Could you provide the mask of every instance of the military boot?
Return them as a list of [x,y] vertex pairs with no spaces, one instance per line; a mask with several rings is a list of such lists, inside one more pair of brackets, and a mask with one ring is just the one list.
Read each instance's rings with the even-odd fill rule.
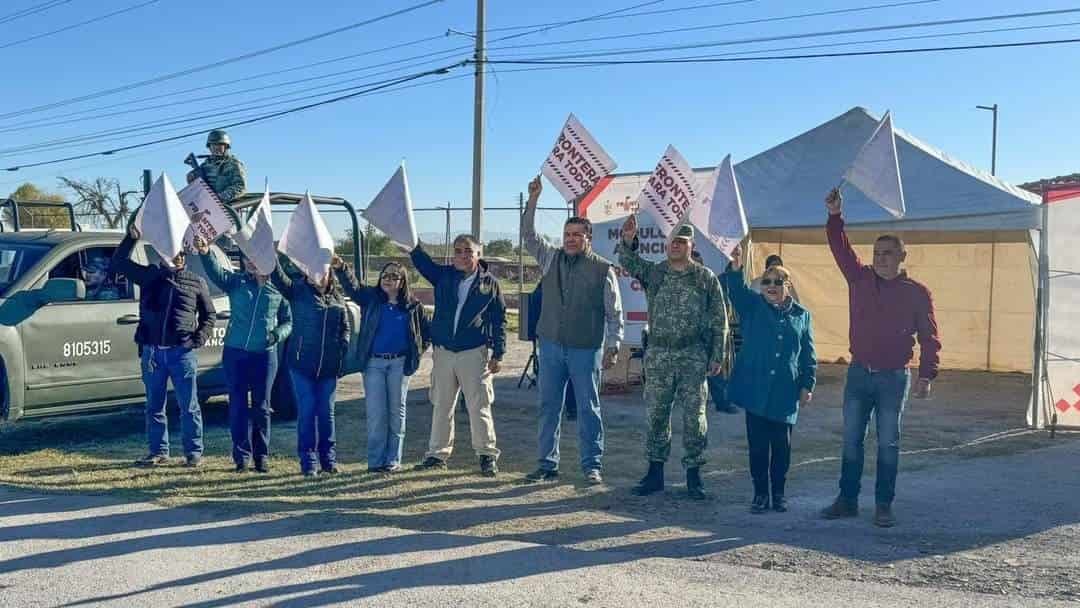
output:
[[700,474],[700,469],[696,467],[686,469],[687,490],[689,498],[697,500],[704,500],[706,496]]
[[664,486],[664,462],[650,461],[648,472],[632,490],[632,493],[639,496],[645,496],[663,490]]

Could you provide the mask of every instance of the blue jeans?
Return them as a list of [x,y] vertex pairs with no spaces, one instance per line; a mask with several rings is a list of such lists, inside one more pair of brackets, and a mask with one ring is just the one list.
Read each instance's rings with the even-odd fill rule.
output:
[[253,457],[256,462],[264,461],[269,455],[270,413],[270,395],[277,373],[278,359],[276,350],[253,352],[226,346],[223,352],[223,365],[228,385],[229,409],[229,421],[233,447],[233,461],[239,465],[244,464]]
[[409,377],[404,375],[405,356],[392,359],[384,359],[372,357],[363,373],[367,418],[367,456],[369,469],[398,466],[401,462],[406,423],[406,405]]
[[197,354],[190,349],[175,347],[165,349],[143,346],[141,357],[141,371],[146,393],[145,416],[149,455],[169,456],[169,439],[166,409],[168,383],[171,378],[179,409],[184,452],[186,456],[200,456],[203,451],[201,410],[197,398]]
[[875,498],[877,504],[890,505],[894,499],[899,460],[900,426],[910,384],[910,373],[908,369],[874,371],[854,362],[848,369],[844,393],[843,415],[844,425],[841,478],[839,482],[841,497],[852,503],[857,502],[860,491],[864,460],[864,442],[871,413],[875,414],[878,447]]
[[604,447],[604,435],[599,400],[599,390],[602,349],[582,349],[566,347],[544,339],[539,339],[539,428],[538,439],[540,468],[552,471],[559,469],[561,427],[565,386],[569,378],[573,386],[578,409],[577,423],[581,466],[583,472],[602,469],[601,461]]
[[336,465],[334,407],[336,395],[337,378],[333,376],[319,379],[311,378],[291,367],[289,370],[297,405],[298,417],[297,422],[298,450],[301,472],[314,471],[317,462],[322,470],[327,470]]

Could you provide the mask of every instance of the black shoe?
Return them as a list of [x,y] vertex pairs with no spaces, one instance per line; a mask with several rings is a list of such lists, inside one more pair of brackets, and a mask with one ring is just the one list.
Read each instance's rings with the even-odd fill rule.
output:
[[387,467],[383,467],[370,467],[366,469],[369,474],[379,474],[387,472]]
[[750,510],[751,513],[758,514],[765,513],[769,508],[769,497],[766,495],[755,495],[752,502]]
[[203,459],[201,455],[197,454],[191,454],[186,457],[185,466],[189,468],[197,468],[201,467],[203,463]]
[[254,465],[254,470],[258,473],[265,474],[271,472],[268,464],[265,460],[257,459]]
[[526,483],[533,483],[553,481],[557,480],[559,476],[559,470],[550,470],[539,468],[538,469],[526,475],[524,479]]
[[774,495],[772,498],[772,509],[776,512],[782,513],[787,512],[788,508],[787,504],[786,499],[783,495]]
[[154,468],[166,465],[169,459],[168,456],[149,454],[133,462],[136,466],[146,468]]
[[248,467],[246,462],[240,462],[235,464],[235,473],[245,473]]
[[489,455],[482,455],[479,457],[480,469],[481,475],[485,477],[494,477],[498,474],[498,469],[495,458]]
[[428,457],[420,463],[414,466],[415,471],[416,470],[446,469],[446,462],[436,457]]
[[318,471],[312,469],[302,470],[303,477],[308,478],[314,478],[318,476]]
[[343,472],[337,465],[333,464],[328,466],[324,466],[320,468],[320,474],[325,475],[337,475]]
[[878,504],[876,507],[873,522],[876,527],[889,528],[896,525],[896,519],[892,511],[890,504]]
[[650,461],[648,472],[631,491],[634,495],[645,496],[664,490],[664,462],[658,462]]
[[704,500],[706,496],[700,474],[700,469],[697,467],[687,468],[686,474],[687,482],[687,489],[689,498],[696,500]]
[[850,518],[858,516],[858,507],[857,503],[848,500],[841,496],[836,498],[830,506],[821,511],[821,516],[826,519]]

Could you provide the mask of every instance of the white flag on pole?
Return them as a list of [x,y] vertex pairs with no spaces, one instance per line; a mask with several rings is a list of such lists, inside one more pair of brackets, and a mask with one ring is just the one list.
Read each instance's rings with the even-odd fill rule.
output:
[[212,243],[220,236],[226,234],[233,234],[236,230],[238,222],[234,219],[235,213],[227,209],[218,196],[201,177],[190,182],[187,186],[177,193],[178,197],[190,219],[191,225],[185,236],[184,245],[188,248],[193,248],[193,237],[197,234],[203,237],[207,243]]
[[418,244],[418,240],[410,192],[404,163],[403,162],[378,194],[361,213],[365,220],[384,233],[394,242],[412,249]]
[[730,257],[732,252],[749,232],[748,224],[730,154],[714,170],[702,185],[701,192],[685,217],[711,242],[726,256]]
[[905,213],[905,206],[892,121],[890,112],[887,112],[869,139],[862,147],[843,179],[857,188],[872,201],[880,206],[897,218],[903,217]]
[[183,238],[190,225],[190,220],[171,183],[166,174],[162,173],[147,195],[135,219],[135,224],[142,236],[171,267],[172,259],[184,250]]
[[669,236],[681,220],[686,210],[696,198],[698,187],[691,168],[685,159],[673,146],[669,145],[640,193],[637,201],[640,210],[644,211],[654,218],[657,225],[665,236]]
[[242,225],[240,230],[233,237],[237,245],[243,253],[255,266],[260,275],[270,275],[277,266],[277,256],[275,251],[269,190],[267,184],[261,201],[250,218]]
[[616,168],[617,164],[606,152],[571,112],[550,154],[541,167],[541,173],[551,182],[568,202],[589,192],[600,180],[608,175]]
[[331,234],[309,194],[305,193],[304,199],[296,208],[278,243],[278,250],[287,255],[297,267],[315,283],[321,283],[329,273],[329,267],[334,251],[334,244]]

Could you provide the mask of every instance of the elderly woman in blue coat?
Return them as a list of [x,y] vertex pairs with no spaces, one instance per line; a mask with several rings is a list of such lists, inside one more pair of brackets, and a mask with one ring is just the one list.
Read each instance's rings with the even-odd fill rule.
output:
[[762,293],[756,293],[747,286],[743,275],[741,250],[737,247],[727,270],[722,277],[726,291],[740,319],[744,345],[737,359],[729,390],[730,399],[745,410],[750,467],[754,490],[751,513],[764,513],[771,508],[778,512],[786,512],[785,484],[790,462],[790,438],[800,407],[810,402],[815,387],[817,362],[810,313],[793,299],[790,273],[780,265],[769,268],[761,278]]

